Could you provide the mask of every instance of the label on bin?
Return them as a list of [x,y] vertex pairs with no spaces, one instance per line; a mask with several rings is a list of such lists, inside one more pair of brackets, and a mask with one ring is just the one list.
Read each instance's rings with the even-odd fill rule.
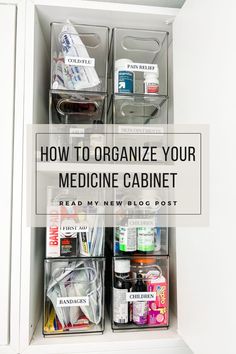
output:
[[95,58],[91,58],[87,57],[87,58],[71,56],[66,56],[65,59],[65,63],[66,65],[77,66],[91,67],[95,67]]
[[154,218],[150,218],[148,219],[128,219],[128,226],[131,227],[133,226],[138,227],[155,227],[155,220]]
[[70,134],[73,134],[73,137],[84,137],[84,129],[82,128],[70,128]]
[[82,305],[85,306],[89,306],[89,297],[87,296],[82,296],[80,297],[58,297],[57,300],[57,307],[67,307],[78,306]]
[[157,64],[141,63],[127,63],[125,66],[125,68],[132,71],[143,72],[157,73],[158,72],[158,68]]
[[126,301],[130,302],[145,301],[155,301],[156,299],[156,292],[127,292],[126,295]]

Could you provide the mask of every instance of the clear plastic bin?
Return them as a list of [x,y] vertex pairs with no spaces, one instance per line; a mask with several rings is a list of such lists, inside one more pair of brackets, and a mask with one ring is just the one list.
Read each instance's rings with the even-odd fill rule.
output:
[[158,225],[157,216],[153,215],[138,215],[134,216],[130,215],[124,216],[116,217],[116,226],[113,230],[113,252],[114,256],[139,255],[168,255],[168,227],[160,227],[156,225]]
[[113,258],[112,301],[112,307],[111,311],[112,317],[112,328],[114,331],[123,330],[147,330],[151,328],[167,328],[169,324],[169,258],[164,256],[157,257],[137,256],[135,257],[119,257]]
[[104,332],[104,282],[105,258],[93,258],[87,259],[79,258],[69,259],[65,259],[45,260],[45,273],[44,282],[45,286],[44,293],[44,308],[43,335],[75,334],[100,333]]
[[140,29],[114,28],[112,37],[113,41],[112,47],[114,92],[126,94],[129,93],[141,93],[167,95],[168,93],[167,81],[168,59],[168,33],[166,32]]
[[65,23],[51,23],[51,89],[73,90],[80,91],[94,91],[107,92],[107,76],[108,54],[109,28],[100,26],[76,25],[69,22]]
[[[81,191],[79,195],[68,190],[62,194],[58,188],[48,187],[47,218],[46,241],[46,258],[55,258],[62,257],[66,258],[73,257],[100,257],[104,256],[105,233],[104,222],[104,215],[98,215],[101,211],[98,207],[88,206],[66,205],[68,201],[75,202],[79,199],[83,201],[89,198],[88,192],[86,193]],[[98,200],[102,198],[102,191],[96,191]]]
[[[110,105],[109,114],[110,121],[114,124],[164,124],[168,124],[168,101],[165,96],[149,95],[131,95],[129,94],[125,95],[117,94],[113,96],[113,105]],[[110,108],[113,107],[113,110]]]
[[82,93],[78,93],[70,91],[63,91],[51,90],[49,100],[49,110],[50,114],[49,123],[54,124],[102,124],[106,123],[107,107],[107,96],[104,94]]

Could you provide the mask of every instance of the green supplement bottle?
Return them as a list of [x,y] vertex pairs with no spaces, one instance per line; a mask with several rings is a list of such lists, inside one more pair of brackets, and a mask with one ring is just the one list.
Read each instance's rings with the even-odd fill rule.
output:
[[153,252],[155,248],[154,237],[155,236],[153,227],[138,227],[137,232],[137,250],[141,252]]

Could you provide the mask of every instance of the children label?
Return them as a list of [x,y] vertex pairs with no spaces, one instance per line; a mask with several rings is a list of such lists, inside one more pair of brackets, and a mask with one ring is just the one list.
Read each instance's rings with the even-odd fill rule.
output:
[[136,227],[154,227],[155,225],[155,220],[154,218],[146,219],[138,219],[134,218],[136,219],[128,219],[128,226],[131,227],[131,226]]
[[158,72],[158,68],[157,64],[139,63],[127,63],[126,65],[126,69],[129,70],[140,72],[149,72],[156,73]]
[[86,58],[80,57],[66,56],[65,59],[65,63],[66,65],[79,66],[90,67],[94,67],[95,65],[95,58]]
[[126,295],[126,301],[129,302],[151,301],[155,301],[156,299],[156,292],[127,292]]
[[87,296],[82,296],[80,297],[58,297],[57,300],[57,307],[63,307],[80,306],[89,306],[89,297]]

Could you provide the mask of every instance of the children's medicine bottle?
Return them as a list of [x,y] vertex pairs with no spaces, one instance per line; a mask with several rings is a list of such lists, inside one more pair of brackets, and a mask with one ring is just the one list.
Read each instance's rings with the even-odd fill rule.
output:
[[145,73],[144,74],[144,90],[145,94],[155,94],[159,93],[159,72],[153,72],[151,73],[147,72]]

